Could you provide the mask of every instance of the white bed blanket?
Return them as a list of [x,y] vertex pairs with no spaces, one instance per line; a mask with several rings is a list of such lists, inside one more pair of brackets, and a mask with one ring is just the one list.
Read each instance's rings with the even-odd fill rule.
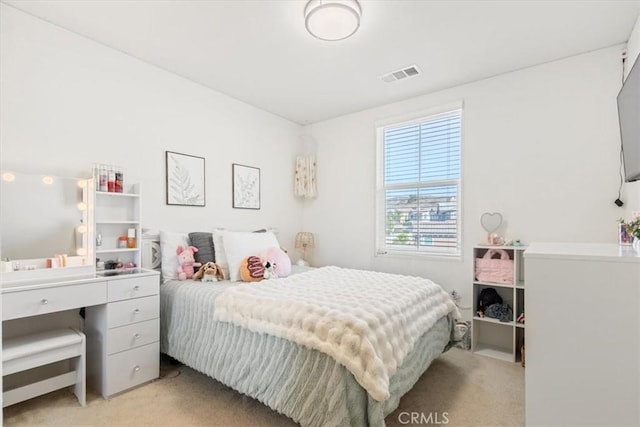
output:
[[214,320],[230,322],[257,332],[271,334],[330,355],[349,370],[358,382],[375,400],[382,401],[389,397],[389,380],[419,338],[441,318],[452,312],[459,317],[456,306],[448,294],[438,285],[427,279],[415,277],[334,267],[324,267],[287,278],[244,284],[226,289],[215,300]]

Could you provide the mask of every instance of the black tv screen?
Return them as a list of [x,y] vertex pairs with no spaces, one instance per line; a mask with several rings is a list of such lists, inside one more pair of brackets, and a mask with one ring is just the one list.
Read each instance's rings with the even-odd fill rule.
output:
[[620,127],[623,153],[625,177],[625,182],[630,182],[640,180],[640,66],[637,59],[619,92],[617,99]]

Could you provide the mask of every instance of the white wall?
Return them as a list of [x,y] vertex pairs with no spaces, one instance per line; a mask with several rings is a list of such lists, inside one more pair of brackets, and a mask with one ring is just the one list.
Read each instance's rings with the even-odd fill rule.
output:
[[[313,262],[424,275],[464,293],[470,291],[471,245],[484,239],[478,218],[483,211],[501,211],[507,220],[507,237],[531,241],[615,241],[615,220],[624,214],[611,203],[617,194],[619,141],[615,97],[620,87],[620,46],[547,64],[307,126],[302,140],[317,149],[319,199],[302,203],[292,197],[293,159],[301,147],[299,126],[1,4],[0,86],[1,168],[73,176],[87,176],[94,161],[124,166],[126,182],[141,182],[143,190],[142,217],[144,227],[189,231],[222,225],[230,228],[279,227],[283,245],[292,247],[292,235],[303,227],[316,233],[317,243]],[[435,107],[462,99],[465,103],[463,224],[464,236],[464,262],[374,257],[375,165],[375,121]],[[207,208],[165,206],[164,150],[194,154],[207,158]],[[256,211],[231,209],[231,165],[234,161],[262,168],[262,210]]]
[[[640,58],[640,18],[639,16],[632,31],[627,47],[627,60],[625,61],[624,72],[625,79],[637,59]],[[625,201],[627,209],[626,219],[631,219],[632,212],[640,211],[640,181],[635,182],[625,184],[625,188],[624,192],[626,197]]]
[[[465,305],[470,305],[471,247],[486,238],[478,220],[482,212],[501,212],[507,221],[506,236],[528,242],[535,241],[616,242],[616,220],[624,211],[613,204],[618,188],[619,144],[616,97],[621,85],[621,53],[623,45],[534,67],[435,93],[341,117],[305,127],[305,138],[314,139],[317,145],[319,198],[308,203],[304,211],[303,226],[318,236],[313,261],[318,264],[332,264],[427,276],[450,289],[455,288],[465,296]],[[374,256],[376,151],[375,121],[464,100],[463,179],[463,261],[438,261],[421,258],[406,259]]]
[[[125,183],[140,183],[142,188],[142,227],[183,231],[208,230],[215,226],[242,229],[271,226],[279,228],[281,245],[292,247],[294,233],[300,229],[302,205],[292,195],[294,157],[300,141],[300,126],[231,98],[21,12],[1,4],[1,69],[0,138],[1,155],[0,166],[5,169],[78,177],[90,175],[93,161],[124,166]],[[167,206],[165,202],[165,150],[206,157],[206,208]],[[231,166],[233,162],[261,168],[262,206],[259,211],[231,209]]]

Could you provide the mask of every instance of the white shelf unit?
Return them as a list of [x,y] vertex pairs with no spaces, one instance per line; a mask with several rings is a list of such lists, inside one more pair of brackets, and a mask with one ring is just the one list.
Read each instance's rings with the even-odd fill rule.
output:
[[[102,235],[102,244],[96,247],[96,256],[100,261],[119,260],[124,263],[133,262],[137,267],[141,267],[141,233],[140,210],[140,186],[136,184],[126,188],[127,192],[119,193],[95,191],[95,207],[94,212],[95,224],[95,236]],[[134,228],[136,237],[136,248],[118,248],[118,237],[126,236],[129,228]]]
[[[523,256],[526,246],[491,246],[481,245],[473,247],[473,302],[472,351],[477,354],[483,355],[511,362],[519,362],[521,358],[521,347],[524,341],[525,324],[516,322],[517,317],[524,312],[525,285],[524,278],[524,261]],[[509,255],[510,259],[514,260],[514,271],[513,284],[494,283],[477,280],[475,269],[476,260],[483,257],[489,249],[504,249]],[[478,298],[482,289],[493,288],[513,310],[513,320],[508,322],[501,322],[500,320],[486,317],[479,317],[477,313],[478,307]]]

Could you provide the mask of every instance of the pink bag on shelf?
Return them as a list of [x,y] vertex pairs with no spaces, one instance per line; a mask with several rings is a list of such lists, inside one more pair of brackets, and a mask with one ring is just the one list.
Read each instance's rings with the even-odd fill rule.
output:
[[[476,258],[475,263],[475,272],[476,280],[482,282],[487,282],[503,284],[514,284],[514,260],[510,259],[509,255],[505,250],[499,249],[489,249],[482,258]],[[493,259],[494,255],[500,255],[500,259]]]

